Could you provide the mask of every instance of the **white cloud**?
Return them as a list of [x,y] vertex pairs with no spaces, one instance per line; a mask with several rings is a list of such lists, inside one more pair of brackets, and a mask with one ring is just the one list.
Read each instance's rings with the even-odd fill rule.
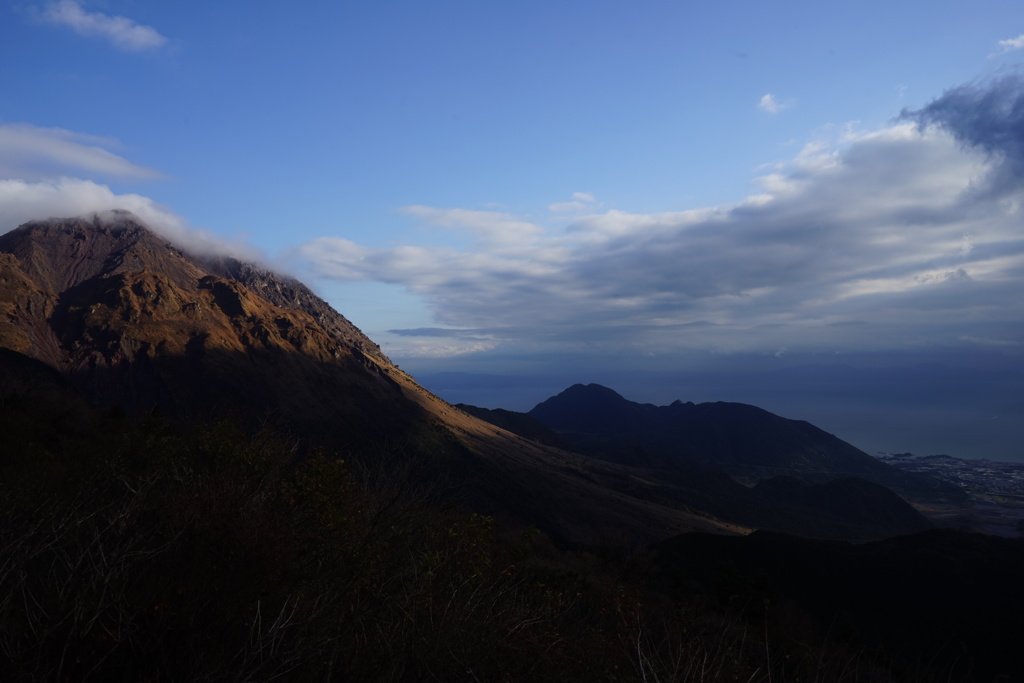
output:
[[623,237],[667,228],[680,229],[690,226],[713,222],[724,215],[724,209],[715,207],[710,208],[651,214],[634,214],[612,209],[604,213],[588,216],[580,219],[568,226],[568,233],[581,233],[581,239],[604,241],[612,237]]
[[[690,349],[797,353],[806,350],[899,349],[922,343],[957,344],[966,336],[1000,339],[1014,336],[1006,325],[1020,325],[1019,292],[1024,285],[1024,240],[1005,194],[993,201],[980,191],[998,160],[962,145],[942,129],[903,123],[875,131],[844,130],[833,143],[815,142],[759,180],[764,191],[734,205],[655,214],[632,213],[614,209],[565,220],[561,229],[544,230],[510,214],[417,206],[407,210],[427,223],[470,230],[481,239],[465,248],[411,245],[372,250],[339,238],[324,237],[300,248],[315,274],[327,278],[376,280],[401,285],[424,298],[441,325],[474,330],[489,340],[473,351],[496,345],[586,353],[602,349],[633,353],[658,353]],[[512,250],[493,235],[519,234]],[[442,343],[421,340],[424,349]]]
[[149,227],[180,248],[197,253],[210,253],[227,254],[251,260],[262,260],[258,251],[244,244],[228,242],[207,232],[190,227],[184,219],[147,197],[136,194],[117,194],[107,186],[88,180],[73,178],[62,178],[57,180],[32,182],[19,179],[0,179],[0,235],[32,220],[85,216],[117,210],[129,211]]
[[205,231],[190,227],[184,219],[146,196],[132,193],[116,193],[107,185],[94,179],[75,177],[81,174],[99,178],[108,177],[123,180],[152,180],[166,177],[158,171],[140,166],[107,150],[120,146],[113,140],[57,128],[42,128],[26,124],[0,124],[0,235],[32,220],[84,216],[118,210],[131,212],[144,223],[181,248],[198,253],[228,254],[251,260],[263,260],[260,252],[240,242],[228,242]]
[[1024,34],[1023,34],[1015,38],[999,41],[998,44],[1002,52],[1013,51],[1013,50],[1024,49]]
[[97,12],[87,12],[77,0],[60,0],[48,4],[42,15],[43,19],[50,23],[69,27],[80,35],[88,37],[99,37],[107,40],[119,48],[131,51],[140,51],[161,48],[168,40],[152,27],[141,25],[128,18],[120,16],[111,16]]
[[145,196],[134,194],[116,194],[106,185],[91,179],[76,177],[81,174],[99,178],[109,177],[121,180],[150,180],[166,177],[158,171],[139,166],[107,149],[119,147],[117,141],[59,128],[43,128],[25,124],[0,124],[0,233],[6,232],[27,221],[42,218],[75,216],[118,209],[130,211],[168,236],[183,237],[188,232],[182,219]]
[[382,348],[389,356],[405,358],[425,358],[436,359],[449,358],[494,350],[499,345],[493,342],[477,340],[457,340],[447,339],[440,341],[433,339],[407,340],[396,341],[388,340],[382,343]]
[[441,227],[466,230],[483,243],[493,247],[513,248],[531,243],[542,234],[543,230],[530,222],[521,220],[507,213],[462,209],[442,209],[419,205],[402,208],[403,212],[417,217],[428,224]]
[[129,210],[148,223],[164,232],[174,233],[185,229],[183,220],[146,197],[135,194],[115,194],[109,187],[87,180],[71,178],[63,178],[53,181],[30,182],[18,179],[0,179],[0,233],[6,232],[27,221],[44,218],[77,216],[117,209]]
[[45,128],[24,124],[0,124],[0,177],[17,178],[28,180],[38,180],[82,173],[125,180],[143,180],[164,178],[160,172],[137,165],[108,150],[119,146],[116,141],[57,128]]
[[778,100],[774,94],[769,93],[762,96],[758,103],[758,108],[764,111],[774,114],[792,106],[792,101],[788,100],[784,102]]

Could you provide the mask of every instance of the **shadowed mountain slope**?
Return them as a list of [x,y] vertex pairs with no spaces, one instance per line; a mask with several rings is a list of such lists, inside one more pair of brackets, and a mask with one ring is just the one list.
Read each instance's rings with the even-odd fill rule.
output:
[[[627,475],[605,479],[606,485],[628,494],[687,509],[695,509],[745,528],[768,529],[813,537],[864,540],[930,529],[931,524],[901,497],[882,485],[856,477],[841,477],[819,483],[783,476],[769,478],[752,487],[743,485],[712,463],[679,459],[671,460],[643,447],[625,444],[610,450],[579,451],[588,455],[593,468],[607,466],[613,457]],[[546,427],[531,415],[463,406],[465,410],[531,439],[547,434]],[[634,420],[628,408],[623,416],[609,409],[607,420]]]
[[571,451],[572,445],[557,433],[535,418],[523,413],[501,409],[490,409],[459,403],[456,407],[471,415],[523,437],[551,446]]

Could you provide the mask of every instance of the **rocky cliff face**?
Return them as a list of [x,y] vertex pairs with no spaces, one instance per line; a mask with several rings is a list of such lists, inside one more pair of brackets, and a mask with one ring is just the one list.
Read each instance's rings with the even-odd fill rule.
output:
[[118,406],[132,413],[156,409],[178,416],[200,416],[225,409],[251,419],[271,419],[348,437],[410,427],[419,417],[416,405],[402,399],[401,389],[391,374],[401,374],[372,341],[302,284],[259,267],[226,258],[196,258],[181,251],[126,215],[105,218],[52,220],[29,223],[0,238],[0,344],[59,369],[99,407]]
[[[304,285],[296,280],[230,257],[188,255],[143,227],[129,214],[115,214],[106,218],[95,217],[31,222],[0,238],[0,261],[4,266],[0,282],[7,284],[4,301],[7,320],[0,320],[0,325],[25,328],[23,323],[35,324],[49,317],[59,296],[86,283],[128,273],[158,272],[170,285],[194,300],[197,283],[212,275],[239,284],[256,296],[278,307],[307,314],[332,337],[375,358],[379,363],[390,364],[377,345]],[[217,290],[223,313],[235,318],[244,311],[230,305],[230,295],[206,281],[202,288]],[[14,294],[27,286],[38,290],[26,302],[30,307],[15,310]],[[172,315],[180,311],[165,305],[163,313]]]
[[299,310],[308,314],[333,338],[368,356],[381,365],[392,366],[391,361],[383,353],[378,346],[349,321],[299,281],[231,257],[208,257],[201,259],[201,263],[211,272],[221,277],[238,282],[267,301],[279,307]]

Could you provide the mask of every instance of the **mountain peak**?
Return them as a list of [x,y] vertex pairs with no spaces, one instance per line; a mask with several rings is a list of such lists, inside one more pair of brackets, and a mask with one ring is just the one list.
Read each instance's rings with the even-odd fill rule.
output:
[[583,384],[578,383],[571,386],[559,394],[559,396],[578,398],[583,397],[589,397],[593,399],[625,401],[626,399],[612,389],[596,383]]
[[598,384],[577,384],[535,406],[528,414],[548,425],[558,425],[557,429],[568,431],[589,431],[595,423],[603,424],[609,431],[628,431],[643,428],[647,420],[647,406],[634,403],[629,401],[613,390]]
[[11,253],[19,259],[21,270],[39,284],[52,291],[63,291],[102,275],[128,271],[154,270],[165,273],[177,281],[193,278],[200,272],[180,250],[147,228],[130,213],[117,212],[84,218],[51,219],[29,222],[0,237],[0,252]]
[[[156,234],[127,212],[29,222],[0,238],[0,343],[70,374],[98,405],[121,405],[136,411],[158,405],[172,413],[200,411],[206,397],[230,405],[230,386],[243,381],[231,373],[251,372],[258,358],[280,368],[285,359],[303,374],[317,375],[316,365],[346,370],[346,379],[371,394],[395,391],[382,369],[394,367],[377,346],[352,324],[298,281],[232,258],[192,256]],[[282,411],[282,402],[294,404],[284,412],[318,413],[331,403],[305,389],[268,388],[284,380],[282,376],[260,378],[268,386],[263,396],[249,396],[264,410]],[[203,401],[183,400],[181,386],[205,384]],[[217,378],[228,383],[217,387]]]

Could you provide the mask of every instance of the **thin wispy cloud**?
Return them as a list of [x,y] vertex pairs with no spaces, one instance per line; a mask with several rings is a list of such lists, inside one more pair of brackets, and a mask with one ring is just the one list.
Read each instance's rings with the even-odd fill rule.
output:
[[[443,343],[432,340],[415,339],[393,341],[388,344],[389,352],[404,357],[443,359],[489,351],[498,347],[498,343],[491,341],[462,338],[452,333]],[[392,330],[393,335],[416,337],[414,335],[404,335],[402,330]],[[423,335],[428,337],[442,335]]]
[[83,174],[121,180],[149,180],[165,178],[162,173],[133,163],[110,150],[120,147],[117,141],[58,128],[46,128],[25,124],[0,124],[0,177],[33,180]]
[[465,230],[483,243],[495,247],[511,248],[529,243],[540,234],[541,229],[529,222],[524,221],[506,213],[455,208],[450,210],[418,205],[402,208],[403,212],[417,217],[428,224],[445,228]]
[[548,207],[551,212],[563,214],[566,213],[579,213],[596,210],[599,205],[593,194],[586,192],[573,192],[571,201],[551,203]]
[[[921,111],[905,113],[905,120],[875,131],[845,131],[830,145],[818,141],[757,180],[763,191],[737,204],[655,214],[610,210],[563,219],[560,229],[544,229],[506,214],[420,207],[413,214],[436,224],[441,216],[484,233],[499,224],[527,224],[516,250],[489,249],[483,242],[467,248],[411,245],[374,250],[340,238],[325,237],[306,244],[300,251],[317,276],[345,280],[374,280],[401,285],[425,299],[440,326],[469,330],[504,347],[597,352],[673,353],[682,349],[729,352],[906,350],[921,347],[966,344],[962,321],[971,319],[976,339],[1011,339],[1019,336],[1019,293],[1024,286],[1024,238],[1019,227],[1024,188],[1004,181],[1009,169],[1017,170],[1016,107],[989,105],[1014,102],[1024,89],[1006,80],[969,92],[952,91]],[[448,342],[441,327],[421,338],[423,348]]]
[[0,235],[30,220],[83,216],[114,211],[128,211],[181,248],[195,252],[227,254],[252,260],[262,260],[262,253],[239,241],[231,242],[192,227],[180,216],[146,196],[134,193],[117,193],[101,180],[107,178],[132,181],[164,179],[165,175],[156,170],[140,166],[108,150],[120,146],[118,141],[59,128],[44,128],[23,124],[1,124],[0,129]]
[[1024,34],[1022,34],[1015,38],[999,41],[998,44],[1001,53],[1022,49],[1024,49]]
[[100,38],[108,41],[120,49],[131,51],[141,51],[158,49],[168,42],[167,38],[152,27],[139,24],[133,20],[122,16],[112,16],[98,12],[86,11],[77,0],[60,0],[47,4],[41,16],[44,21],[53,24],[68,27],[81,36]]
[[758,108],[769,113],[774,114],[778,113],[788,108],[792,105],[792,100],[780,101],[773,93],[767,93],[761,97],[758,103]]

